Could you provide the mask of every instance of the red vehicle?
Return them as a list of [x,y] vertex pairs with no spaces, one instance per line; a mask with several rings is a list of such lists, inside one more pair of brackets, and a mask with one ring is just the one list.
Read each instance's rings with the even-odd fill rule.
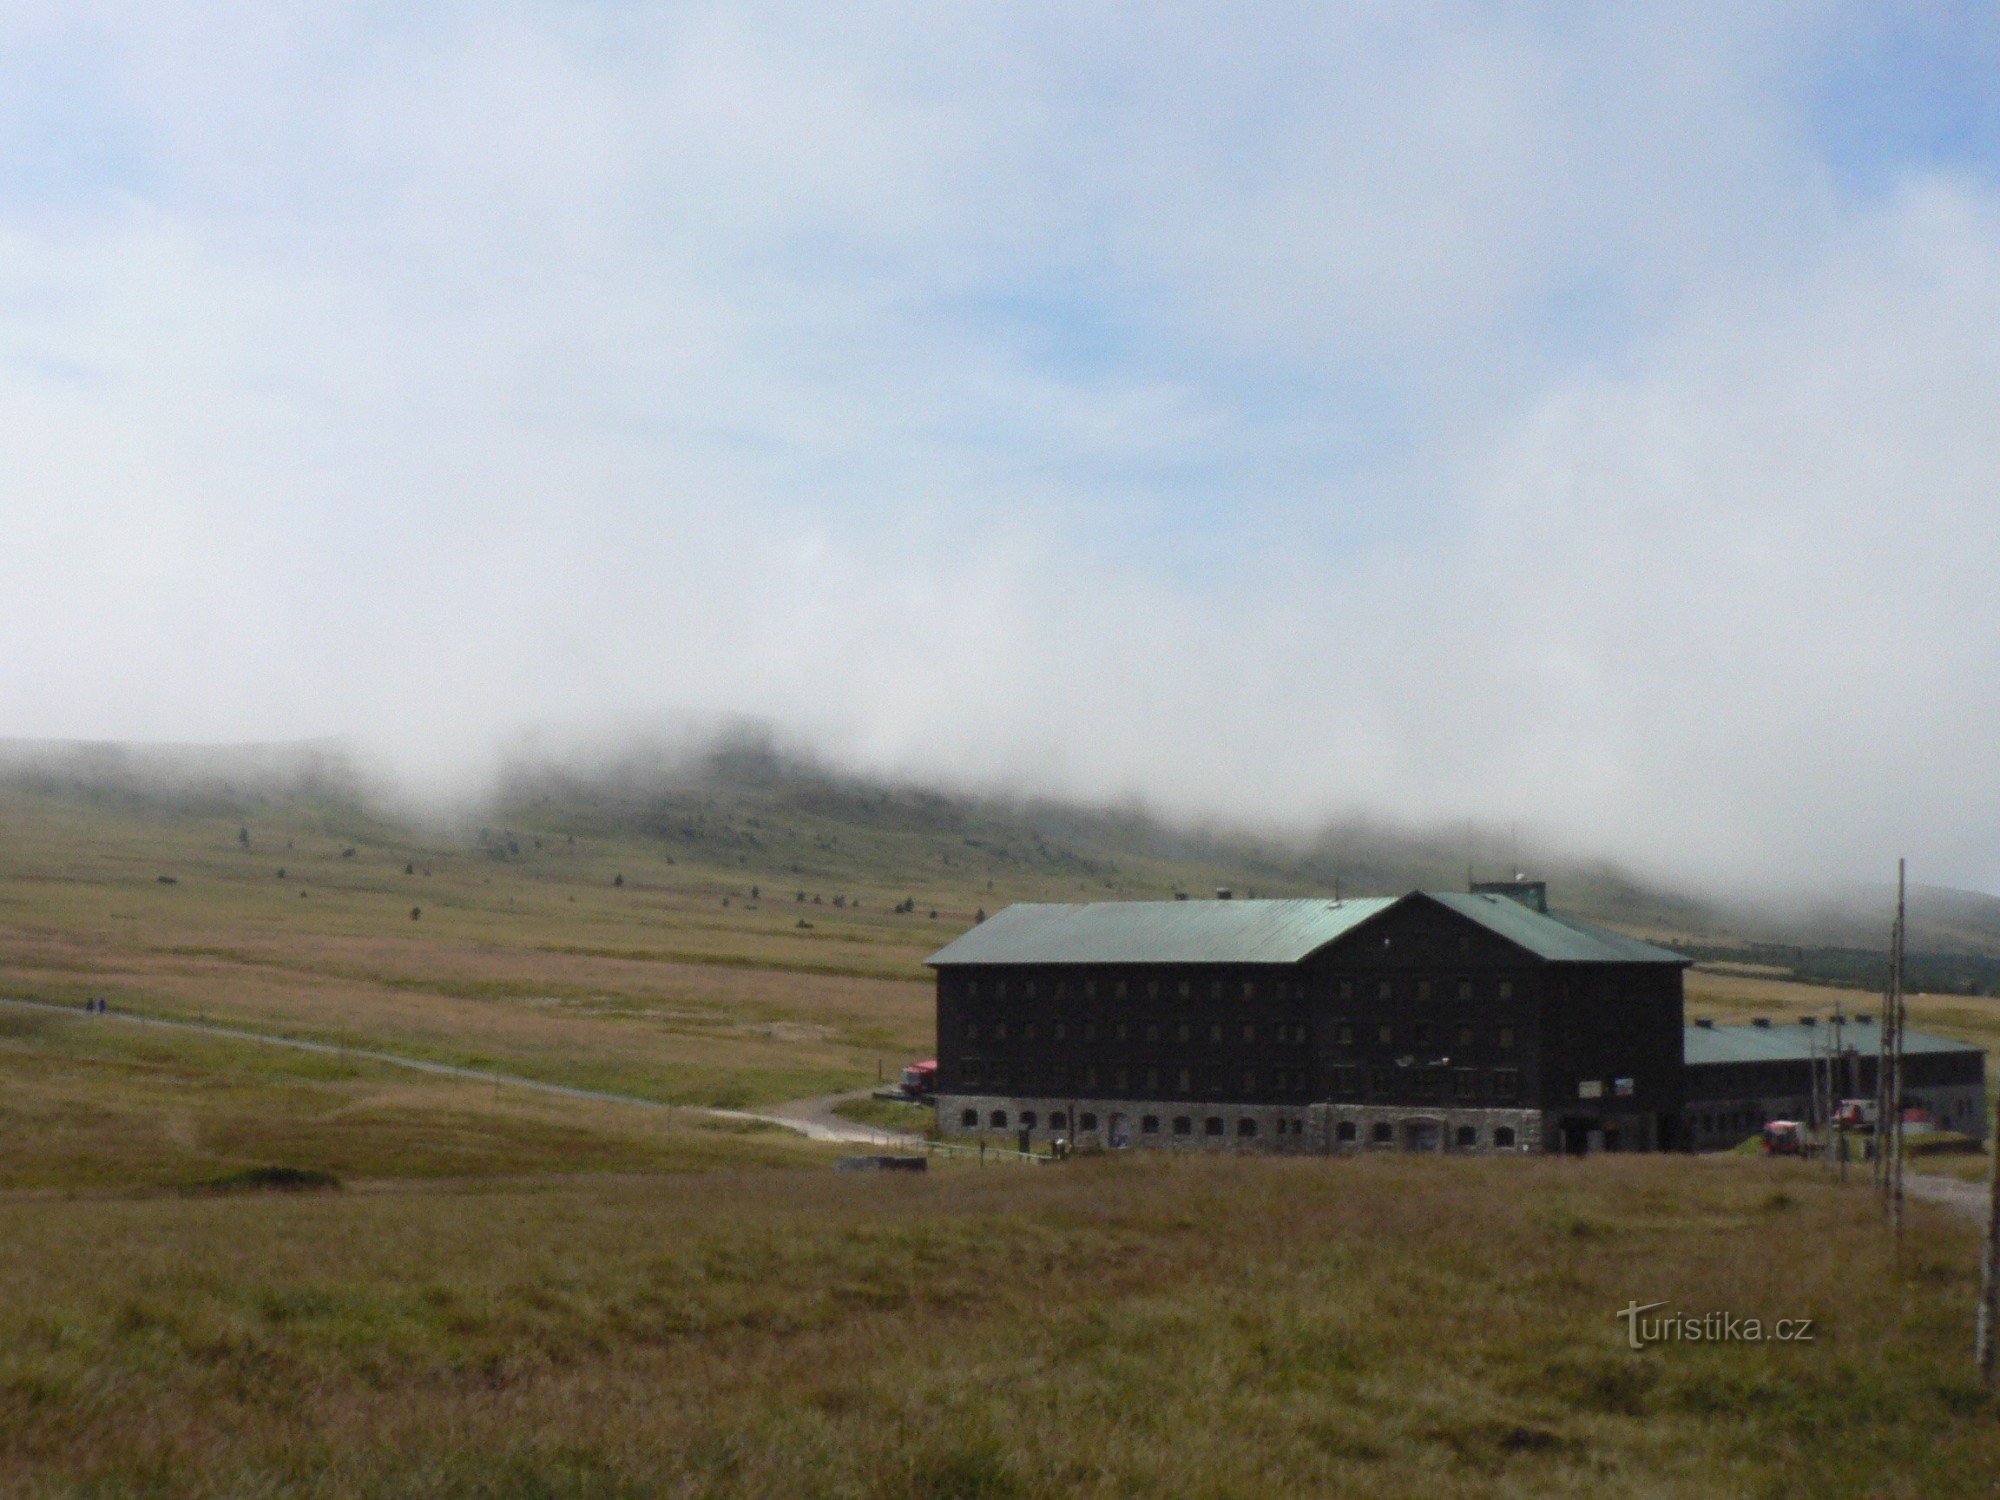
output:
[[905,1066],[901,1073],[901,1086],[904,1094],[911,1099],[931,1099],[936,1093],[938,1063],[934,1060],[925,1060]]
[[1801,1125],[1797,1121],[1783,1120],[1772,1120],[1764,1126],[1761,1134],[1762,1150],[1770,1155],[1800,1155],[1804,1153]]

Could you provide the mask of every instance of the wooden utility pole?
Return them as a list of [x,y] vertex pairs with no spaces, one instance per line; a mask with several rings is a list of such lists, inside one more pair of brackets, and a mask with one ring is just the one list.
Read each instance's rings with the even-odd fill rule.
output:
[[1982,1261],[1981,1294],[1976,1320],[1975,1354],[1981,1380],[1989,1390],[1994,1387],[1996,1375],[1996,1338],[2000,1338],[2000,1300],[2000,1102],[1996,1102],[1992,1163],[1989,1173],[1989,1207]]
[[[1832,1018],[1833,1038],[1833,1051],[1829,1061],[1829,1092],[1836,1117],[1840,1112],[1843,1098],[1848,1096],[1847,1058],[1844,1040],[1845,1016],[1840,1002],[1836,1001]],[[1836,1125],[1830,1131],[1829,1138],[1836,1155],[1834,1170],[1840,1183],[1847,1180],[1848,1132],[1846,1128]]]
[[1899,1249],[1904,1220],[1904,1027],[1906,1012],[1904,995],[1906,935],[1906,885],[1905,860],[1898,860],[1897,903],[1891,954],[1890,1007],[1895,1029],[1890,1045],[1889,1117],[1886,1123],[1889,1134],[1889,1214]]
[[[1875,1119],[1873,1124],[1871,1160],[1873,1185],[1886,1204],[1887,1182],[1887,1166],[1886,1162],[1889,1036],[1893,1024],[1889,980],[1885,978],[1882,1003],[1877,1030],[1877,1070],[1874,1082]],[[1892,930],[1890,947],[1893,952],[1894,941]]]

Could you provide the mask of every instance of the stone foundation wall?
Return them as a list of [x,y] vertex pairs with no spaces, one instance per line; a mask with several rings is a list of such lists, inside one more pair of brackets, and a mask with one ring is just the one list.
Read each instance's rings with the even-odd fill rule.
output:
[[1343,1103],[1311,1105],[1306,1148],[1315,1153],[1337,1153],[1369,1150],[1468,1151],[1539,1151],[1545,1148],[1546,1136],[1543,1113],[1525,1108],[1394,1106]]
[[1026,1128],[1031,1148],[1039,1149],[1059,1137],[1081,1146],[1186,1149],[1248,1149],[1277,1152],[1306,1150],[1310,1105],[1276,1105],[1158,1100],[1057,1099],[1039,1096],[949,1095],[938,1097],[937,1120],[942,1136],[963,1139],[986,1139],[995,1144],[1018,1148],[1025,1115],[1034,1121]]
[[[1437,1108],[1332,1104],[1260,1105],[1164,1100],[1071,1100],[1040,1096],[940,1095],[936,1114],[942,1135],[1018,1148],[1025,1128],[1030,1149],[1041,1149],[1059,1137],[1081,1146],[1201,1150],[1226,1149],[1323,1154],[1389,1149],[1431,1151],[1540,1151],[1551,1141],[1541,1111],[1522,1108]],[[1343,1138],[1342,1125],[1352,1126],[1352,1139]],[[1387,1128],[1388,1140],[1377,1140],[1378,1128]]]

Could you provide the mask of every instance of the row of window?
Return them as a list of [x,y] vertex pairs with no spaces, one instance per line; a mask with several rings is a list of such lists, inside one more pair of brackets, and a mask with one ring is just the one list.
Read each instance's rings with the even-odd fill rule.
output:
[[1185,1097],[1201,1092],[1216,1098],[1230,1094],[1239,1085],[1244,1096],[1303,1095],[1308,1092],[1308,1071],[1303,1068],[1192,1069],[1149,1066],[1083,1064],[1073,1068],[1065,1063],[1011,1063],[1007,1060],[966,1057],[959,1062],[959,1080],[962,1087],[1018,1088],[1023,1092],[1063,1093],[1073,1087],[1090,1093],[1104,1087],[1116,1093],[1157,1094],[1166,1086]]
[[1138,979],[1085,977],[1073,983],[1060,976],[1043,981],[1036,976],[993,975],[985,979],[973,974],[962,981],[967,999],[1065,999],[1074,993],[1084,999],[1125,1001],[1142,997],[1153,1002],[1169,996],[1191,1001],[1198,993],[1213,1002],[1235,997],[1245,1001],[1305,999],[1306,983],[1299,978],[1212,977],[1197,981],[1191,977]]
[[[1170,1132],[1173,1136],[1187,1137],[1195,1134],[1195,1122],[1192,1116],[1176,1116],[1163,1128],[1163,1117],[1147,1113],[1139,1119],[1139,1133],[1150,1137]],[[1304,1120],[1282,1118],[1274,1122],[1274,1134],[1281,1137],[1304,1135]],[[1227,1123],[1221,1115],[1203,1118],[1201,1133],[1207,1137],[1223,1137],[1228,1134]],[[1021,1110],[1015,1118],[1013,1128],[1029,1132],[1042,1128],[1037,1110]],[[1257,1138],[1260,1132],[1259,1121],[1249,1117],[1239,1117],[1235,1123],[1235,1135],[1241,1139]],[[1005,1130],[1010,1128],[1009,1111],[997,1108],[988,1114],[985,1128]],[[1078,1111],[1077,1128],[1080,1133],[1096,1132],[1099,1127],[1098,1114],[1088,1111]],[[1051,1131],[1068,1130],[1067,1111],[1051,1111],[1045,1128]],[[960,1123],[966,1129],[981,1129],[980,1111],[968,1108],[961,1112]],[[1123,1116],[1117,1116],[1113,1122],[1114,1133],[1123,1128]]]
[[1331,1097],[1341,1101],[1357,1101],[1363,1098],[1436,1100],[1448,1096],[1461,1100],[1517,1101],[1520,1091],[1519,1070],[1511,1068],[1484,1069],[1467,1067],[1419,1066],[1376,1066],[1365,1069],[1344,1064],[1330,1070]]
[[[1073,981],[1060,977],[995,975],[984,978],[972,974],[962,981],[964,997],[970,1000],[1064,1000],[1074,994],[1088,1001],[1104,999],[1122,1002],[1140,998],[1155,1002],[1163,998],[1256,1001],[1264,999],[1305,1000],[1308,986],[1303,979],[1277,977],[1144,979],[1087,977]],[[1360,979],[1349,977],[1336,981],[1339,999],[1350,1001],[1368,993],[1385,1002],[1406,995],[1420,1002],[1446,998],[1447,993],[1459,1000],[1473,1000],[1479,987],[1472,975],[1460,975],[1447,980],[1433,977]],[[1500,1000],[1511,1000],[1516,994],[1516,980],[1502,977],[1492,983],[1490,994]]]
[[[1141,1136],[1171,1135],[1188,1139],[1196,1134],[1195,1116],[1172,1116],[1169,1122],[1149,1113],[1138,1121]],[[1037,1110],[1022,1110],[1010,1120],[1009,1110],[994,1109],[985,1116],[984,1129],[1032,1131],[1043,1128]],[[1452,1134],[1453,1145],[1461,1149],[1477,1149],[1481,1144],[1479,1127],[1460,1124]],[[1229,1135],[1227,1120],[1212,1114],[1202,1118],[1200,1135],[1211,1140]],[[1303,1119],[1281,1118],[1274,1122],[1274,1133],[1281,1138],[1300,1138],[1304,1133]],[[1371,1144],[1395,1145],[1394,1123],[1380,1120],[1370,1127]],[[1494,1127],[1490,1144],[1496,1149],[1511,1149],[1517,1145],[1517,1134],[1513,1126]],[[1247,1116],[1236,1119],[1234,1135],[1240,1140],[1257,1139],[1261,1130],[1257,1120]],[[1344,1120],[1335,1125],[1335,1140],[1342,1144],[1359,1144],[1357,1122]],[[1078,1133],[1095,1133],[1100,1127],[1097,1113],[1079,1110],[1077,1117]],[[1059,1133],[1069,1128],[1067,1111],[1050,1111],[1045,1129]],[[971,1130],[983,1128],[979,1110],[968,1108],[961,1111],[960,1127]],[[1123,1117],[1113,1117],[1113,1135],[1123,1131]]]
[[[1354,1047],[1359,1038],[1371,1038],[1374,1044],[1385,1048],[1394,1047],[1401,1036],[1408,1045],[1420,1048],[1435,1046],[1441,1036],[1449,1036],[1461,1050],[1476,1047],[1481,1043],[1481,1031],[1473,1024],[1463,1020],[1448,1028],[1426,1020],[1413,1021],[1401,1032],[1395,1024],[1387,1022],[1369,1024],[1344,1019],[1334,1022],[1334,1040],[1339,1047]],[[1502,1025],[1491,1033],[1493,1044],[1500,1050],[1511,1050],[1515,1046],[1516,1032],[1512,1025]]]
[[[1340,979],[1337,989],[1339,1000],[1350,1001],[1369,994],[1382,1001],[1391,1001],[1406,995],[1422,1003],[1444,998],[1448,986],[1453,999],[1463,1001],[1473,1000],[1477,991],[1472,976],[1462,975],[1448,981],[1425,977],[1409,979],[1380,978],[1372,980]],[[1502,977],[1494,983],[1491,993],[1493,998],[1505,1001],[1515,998],[1516,980]]]
[[[1461,1125],[1453,1132],[1453,1142],[1460,1149],[1475,1149],[1481,1144],[1478,1126]],[[1377,1121],[1370,1128],[1371,1145],[1393,1145],[1395,1141],[1394,1124],[1386,1121]],[[1494,1148],[1504,1149],[1513,1148],[1517,1143],[1517,1135],[1514,1127],[1501,1126],[1493,1128],[1491,1144]],[[1335,1128],[1335,1141],[1344,1144],[1358,1144],[1358,1128],[1354,1121],[1339,1121]]]
[[[1245,1045],[1256,1045],[1261,1036],[1278,1045],[1303,1046],[1308,1042],[1308,1027],[1302,1022],[1279,1022],[1261,1029],[1254,1021],[1232,1025],[1213,1021],[1198,1029],[1192,1022],[1184,1020],[1164,1026],[1156,1020],[1139,1025],[1120,1020],[1106,1028],[1114,1041],[1127,1042],[1140,1035],[1148,1043],[1158,1043],[1166,1033],[1181,1044],[1193,1041],[1200,1032],[1211,1045],[1238,1040]],[[1036,1041],[1045,1034],[1049,1040],[1060,1042],[1071,1039],[1071,1033],[1084,1042],[1097,1041],[1100,1027],[1095,1020],[1086,1020],[1073,1027],[1061,1018],[1044,1024],[1030,1019],[1016,1023],[1001,1019],[987,1022],[983,1030],[992,1041]],[[961,1029],[965,1041],[982,1040],[982,1023],[969,1019]]]

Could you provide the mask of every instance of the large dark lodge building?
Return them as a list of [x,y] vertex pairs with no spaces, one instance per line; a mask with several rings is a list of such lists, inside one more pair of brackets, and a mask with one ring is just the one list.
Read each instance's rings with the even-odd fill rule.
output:
[[[1762,1107],[1742,1069],[1710,1078],[1684,1058],[1683,955],[1549,911],[1539,882],[1389,898],[1021,904],[1007,908],[937,953],[938,1121],[944,1132],[1037,1147],[1057,1138],[1112,1147],[1244,1147],[1315,1152],[1388,1147],[1421,1150],[1644,1150],[1706,1146]],[[1959,1047],[1954,1065],[1983,1089],[1983,1053]],[[1765,1093],[1792,1085],[1788,1073],[1759,1078]]]

